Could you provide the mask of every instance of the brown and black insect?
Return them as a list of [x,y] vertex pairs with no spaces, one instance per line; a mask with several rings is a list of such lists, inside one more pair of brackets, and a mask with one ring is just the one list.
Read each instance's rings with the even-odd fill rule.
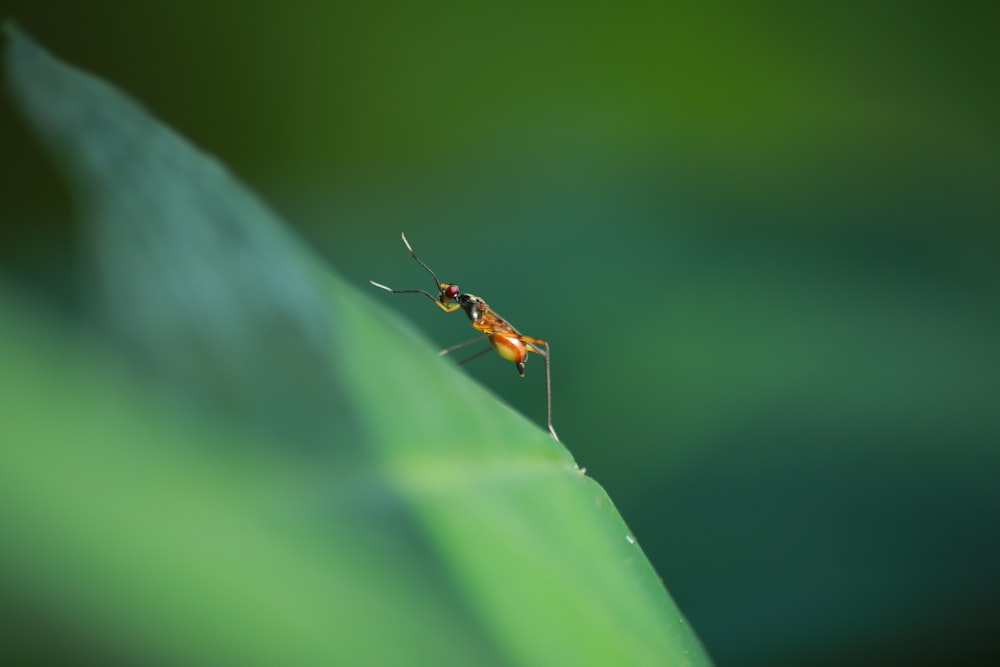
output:
[[[539,354],[545,361],[547,411],[547,426],[552,437],[559,440],[552,423],[550,357],[549,344],[544,340],[522,334],[492,309],[481,297],[468,293],[463,293],[457,284],[441,282],[433,271],[416,255],[403,233],[402,239],[411,255],[434,279],[437,290],[437,297],[423,290],[396,290],[371,280],[374,286],[393,293],[415,293],[425,295],[445,312],[452,312],[461,308],[469,317],[472,327],[486,336],[492,348],[503,358],[514,363],[520,376],[524,377],[525,364],[529,353]],[[443,355],[481,340],[478,336],[472,339],[457,344],[440,351]],[[488,348],[460,362],[464,363],[489,352]]]

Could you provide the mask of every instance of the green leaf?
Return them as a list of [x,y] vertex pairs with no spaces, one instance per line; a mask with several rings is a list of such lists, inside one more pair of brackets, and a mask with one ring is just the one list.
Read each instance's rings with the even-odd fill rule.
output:
[[53,58],[16,28],[8,28],[7,70],[12,96],[68,180],[90,249],[89,298],[94,305],[93,336],[48,320],[0,289],[0,401],[6,413],[0,423],[0,585],[10,593],[5,611],[30,609],[49,629],[20,635],[21,651],[51,653],[53,633],[99,655],[158,663],[211,664],[528,665],[709,664],[708,658],[602,488],[578,470],[568,450],[456,369],[384,304],[383,293],[360,292],[324,267],[275,216],[215,161],[169,130],[112,87]]

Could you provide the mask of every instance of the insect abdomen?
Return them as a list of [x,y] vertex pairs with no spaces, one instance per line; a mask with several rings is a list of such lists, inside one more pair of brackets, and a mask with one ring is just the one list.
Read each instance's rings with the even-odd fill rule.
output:
[[500,334],[494,334],[489,337],[490,343],[500,356],[509,361],[519,364],[523,362],[527,355],[527,350],[525,344],[517,338]]

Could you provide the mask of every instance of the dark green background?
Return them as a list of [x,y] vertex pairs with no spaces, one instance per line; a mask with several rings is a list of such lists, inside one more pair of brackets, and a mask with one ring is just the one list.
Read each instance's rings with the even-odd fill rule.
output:
[[[263,196],[350,280],[419,322],[443,347],[471,333],[462,315],[444,315],[421,298],[393,297],[366,286],[370,277],[398,288],[431,286],[398,239],[401,230],[440,276],[484,297],[521,330],[552,342],[555,424],[582,466],[606,488],[718,664],[952,664],[998,656],[1000,411],[1000,110],[998,13],[968,3],[708,4],[315,3],[73,2],[12,2],[0,6],[57,55],[114,82],[230,167]],[[0,108],[0,276],[74,316],[84,316],[77,242],[66,193],[7,101]],[[468,370],[533,419],[544,421],[542,365],[534,358],[523,381],[502,360],[487,356]]]

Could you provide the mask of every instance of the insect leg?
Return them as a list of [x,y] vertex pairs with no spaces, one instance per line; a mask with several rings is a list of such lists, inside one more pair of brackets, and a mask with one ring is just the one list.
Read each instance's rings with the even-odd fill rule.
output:
[[457,363],[459,366],[464,365],[469,362],[492,351],[491,346],[477,352],[466,358]]
[[552,418],[551,378],[550,367],[550,349],[549,345],[546,341],[526,336],[521,336],[521,340],[528,343],[527,349],[543,357],[545,366],[546,391],[547,407],[547,424],[549,432],[556,441],[560,441],[553,425]]
[[[481,335],[478,336],[451,346],[440,351],[438,356],[442,356],[460,348],[465,347],[479,341],[487,340]],[[489,348],[485,351],[489,351]]]

